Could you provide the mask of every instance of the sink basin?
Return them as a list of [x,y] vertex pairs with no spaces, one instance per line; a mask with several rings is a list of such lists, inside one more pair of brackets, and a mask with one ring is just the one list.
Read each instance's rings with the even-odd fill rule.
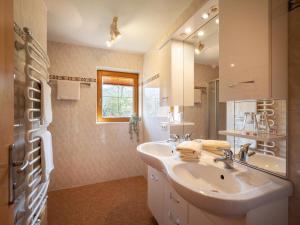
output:
[[138,147],[138,151],[159,157],[169,157],[173,155],[174,149],[175,148],[172,148],[170,144],[163,142],[151,142],[149,143],[145,143],[141,145]]
[[140,156],[145,163],[158,170],[163,170],[164,168],[162,161],[159,159],[162,158],[171,157],[175,155],[175,151],[171,144],[170,144],[166,142],[150,142],[139,145],[137,149]]
[[173,167],[174,174],[182,179],[182,181],[196,188],[200,187],[206,190],[214,192],[227,193],[231,194],[240,192],[241,187],[239,183],[233,174],[226,170],[210,165],[204,165],[196,163],[183,163]]
[[284,196],[288,196],[291,192],[291,186],[288,182],[275,177],[251,170],[235,163],[235,169],[225,169],[216,165],[208,163],[201,163],[201,159],[199,163],[187,162],[175,163],[170,163],[167,169],[167,173],[174,188],[182,197],[195,206],[218,215],[233,216],[239,216],[247,214],[250,210],[255,208],[266,202],[271,201],[274,199],[279,199]]
[[198,208],[203,209],[212,213],[227,216],[244,216],[250,211],[264,204],[271,202],[276,199],[286,198],[292,194],[292,187],[290,182],[256,170],[247,167],[238,163],[234,163],[234,169],[224,169],[223,162],[214,163],[214,155],[205,152],[201,152],[200,162],[186,162],[182,161],[172,146],[165,142],[151,142],[142,144],[137,147],[138,152],[142,159],[145,163],[166,175],[167,180],[180,196]]
[[268,155],[264,154],[257,153],[249,158],[247,163],[264,169],[278,174],[284,176],[286,175],[286,160],[282,158]]

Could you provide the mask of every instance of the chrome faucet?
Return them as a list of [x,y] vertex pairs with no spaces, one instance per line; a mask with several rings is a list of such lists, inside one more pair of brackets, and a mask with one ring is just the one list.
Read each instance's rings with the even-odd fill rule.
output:
[[175,134],[170,134],[170,138],[166,141],[169,142],[171,142],[175,143],[179,141],[180,137],[179,135]]
[[177,134],[170,134],[170,138],[166,141],[168,142],[172,142],[175,143],[179,142],[179,143],[183,141],[190,141],[191,139],[191,135],[193,135],[188,133],[186,134],[185,134],[181,136]]
[[254,151],[250,152],[249,151],[250,145],[252,144],[248,143],[247,144],[241,145],[241,146],[238,156],[240,161],[243,162],[247,162],[248,157],[250,157],[256,153]]
[[183,140],[186,141],[190,141],[191,139],[192,134],[188,133],[187,133],[183,135]]
[[224,156],[220,158],[216,158],[215,157],[214,162],[218,162],[220,161],[224,163],[224,168],[228,169],[232,169],[234,168],[233,165],[233,151],[232,153],[231,149],[221,149],[219,150],[223,150],[224,154]]

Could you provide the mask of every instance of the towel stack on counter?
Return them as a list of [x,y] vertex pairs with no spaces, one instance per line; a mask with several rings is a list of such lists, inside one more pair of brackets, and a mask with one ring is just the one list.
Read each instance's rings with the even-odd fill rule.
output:
[[224,153],[219,149],[230,149],[231,147],[230,143],[226,141],[212,140],[201,140],[202,145],[202,149],[215,154],[220,155],[224,155]]
[[194,141],[185,141],[177,145],[176,149],[179,153],[180,157],[183,161],[191,161],[198,162],[199,160],[200,153],[201,147],[201,143]]

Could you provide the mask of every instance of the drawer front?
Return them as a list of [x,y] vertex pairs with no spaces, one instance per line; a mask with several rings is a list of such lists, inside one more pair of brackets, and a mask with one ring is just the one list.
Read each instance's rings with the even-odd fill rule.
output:
[[165,194],[164,192],[165,198],[165,217],[166,225],[187,225],[187,203],[183,198],[179,196],[176,192],[169,184],[165,185]]

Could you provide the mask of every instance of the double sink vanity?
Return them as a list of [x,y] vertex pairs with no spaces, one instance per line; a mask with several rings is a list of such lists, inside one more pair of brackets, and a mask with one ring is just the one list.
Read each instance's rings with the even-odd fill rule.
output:
[[230,147],[220,157],[219,152],[201,150],[199,161],[190,162],[184,161],[175,148],[175,143],[161,142],[150,142],[139,145],[137,149],[141,158],[148,166],[148,206],[159,225],[288,225],[288,198],[292,193],[292,185],[287,179],[287,79],[288,70],[287,51],[288,5],[286,0],[255,0],[247,1],[225,0],[208,0],[158,48],[146,60],[148,69],[144,71],[146,81],[143,87],[144,98],[143,103],[143,122],[148,135],[145,140],[153,141],[166,139],[172,135],[184,137],[192,133],[193,139],[219,141],[226,141]]
[[148,166],[148,205],[155,218],[160,225],[169,225],[173,224],[188,225],[232,225],[241,224],[254,225],[282,225],[287,224],[288,216],[288,198],[292,193],[292,186],[289,181],[258,171],[238,163],[233,162],[233,168],[229,169],[224,167],[224,162],[214,160],[219,157],[211,152],[201,151],[199,162],[186,162],[181,160],[173,145],[167,142],[147,142],[136,147],[141,158]]

